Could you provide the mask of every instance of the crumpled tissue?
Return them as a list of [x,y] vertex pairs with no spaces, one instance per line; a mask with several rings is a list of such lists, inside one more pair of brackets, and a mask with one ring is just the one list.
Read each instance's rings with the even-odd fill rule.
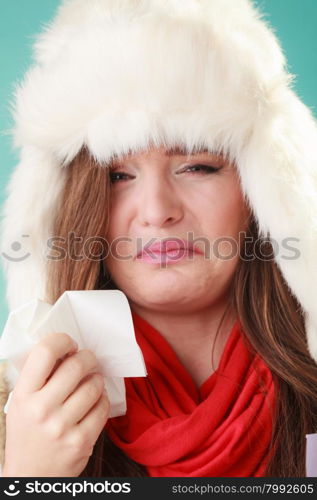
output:
[[[64,332],[71,336],[78,344],[78,349],[88,349],[93,351],[97,358],[100,371],[104,377],[105,387],[110,403],[110,409],[109,418],[126,414],[126,399],[124,377],[142,377],[147,375],[146,367],[141,350],[136,342],[132,317],[128,301],[124,293],[118,290],[77,290],[75,291],[65,291],[53,305],[47,303],[40,299],[34,299],[10,312],[0,340],[0,358],[8,360],[14,385],[26,358],[33,346],[48,334],[56,332]],[[7,411],[10,400],[9,396],[5,410]]]

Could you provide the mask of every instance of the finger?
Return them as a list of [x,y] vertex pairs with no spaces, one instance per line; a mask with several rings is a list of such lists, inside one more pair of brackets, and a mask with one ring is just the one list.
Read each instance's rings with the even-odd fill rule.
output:
[[67,426],[75,425],[87,414],[100,398],[103,392],[104,386],[104,379],[102,375],[96,373],[89,376],[84,379],[77,388],[66,400],[62,406],[62,416],[63,420]]
[[42,389],[42,393],[48,402],[51,401],[54,405],[63,403],[76,388],[81,381],[88,373],[97,370],[97,359],[93,352],[88,350],[81,350],[76,353],[66,358],[55,371]]
[[48,335],[35,345],[27,357],[22,369],[15,387],[15,392],[21,392],[30,393],[40,390],[45,384],[55,366],[58,359],[77,350],[77,344],[70,336],[65,333],[53,333]]
[[87,414],[75,427],[75,432],[78,431],[79,435],[85,436],[87,440],[91,443],[95,443],[97,440],[101,432],[106,424],[108,418],[110,407],[109,399],[104,391],[102,395],[97,402],[93,407]]

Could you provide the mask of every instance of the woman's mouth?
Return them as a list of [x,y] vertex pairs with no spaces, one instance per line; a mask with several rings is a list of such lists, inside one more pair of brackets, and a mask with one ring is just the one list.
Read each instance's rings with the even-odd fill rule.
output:
[[202,252],[194,245],[178,238],[175,240],[166,240],[153,243],[150,245],[145,245],[141,251],[137,255],[136,260],[153,264],[164,264],[178,262],[186,259],[192,260],[195,254],[202,254]]

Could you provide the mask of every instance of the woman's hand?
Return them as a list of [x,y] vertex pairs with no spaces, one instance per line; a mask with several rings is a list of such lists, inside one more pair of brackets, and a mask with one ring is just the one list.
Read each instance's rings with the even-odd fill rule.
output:
[[53,333],[44,338],[32,349],[25,362],[12,395],[6,419],[6,444],[3,477],[13,476],[40,477],[50,476],[57,477],[78,476],[84,469],[93,450],[93,446],[106,423],[109,412],[109,401],[104,390],[103,377],[97,373],[97,359],[91,351],[85,350],[77,351],[77,344],[65,333]]

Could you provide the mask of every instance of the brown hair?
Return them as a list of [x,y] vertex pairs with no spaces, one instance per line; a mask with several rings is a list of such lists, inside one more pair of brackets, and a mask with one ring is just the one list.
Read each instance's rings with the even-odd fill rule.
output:
[[[310,356],[307,349],[303,316],[300,306],[290,291],[273,259],[239,259],[232,288],[231,300],[251,349],[260,354],[271,370],[275,384],[276,405],[273,417],[272,454],[265,476],[270,477],[305,477],[305,433],[317,432],[317,365]],[[108,229],[110,181],[107,169],[95,162],[84,148],[67,168],[65,186],[60,198],[52,234],[67,241],[69,251],[61,258],[48,260],[47,289],[47,300],[53,304],[65,290],[112,289],[116,287],[104,268],[99,253]],[[103,430],[95,445],[94,452],[81,476],[92,477],[104,476],[119,477],[148,476],[145,467],[134,462],[115,446]],[[255,218],[252,216],[247,236],[253,236],[254,246],[248,253],[252,255],[258,242],[258,230]],[[86,255],[88,238],[93,238],[89,251],[95,258],[73,259],[74,255]],[[264,245],[267,255],[272,255],[272,247],[269,241]],[[73,231],[82,238],[79,242],[68,236]]]

